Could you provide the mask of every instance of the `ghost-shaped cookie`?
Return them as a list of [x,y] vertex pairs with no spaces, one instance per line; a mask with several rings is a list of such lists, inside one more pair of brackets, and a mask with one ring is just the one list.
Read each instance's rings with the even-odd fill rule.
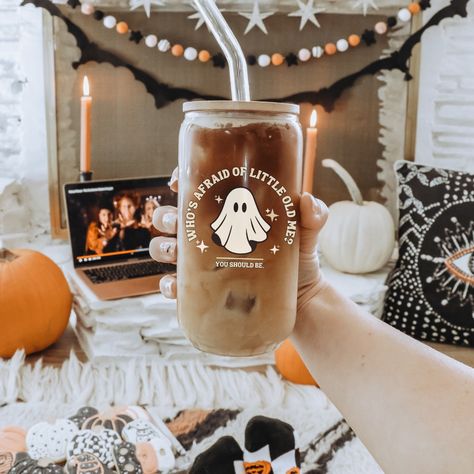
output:
[[218,217],[210,226],[214,232],[212,238],[215,243],[223,247],[230,252],[236,254],[248,254],[255,250],[257,243],[264,242],[271,227],[264,219],[261,215],[254,197],[248,188],[240,187],[234,189],[227,195],[222,209]]

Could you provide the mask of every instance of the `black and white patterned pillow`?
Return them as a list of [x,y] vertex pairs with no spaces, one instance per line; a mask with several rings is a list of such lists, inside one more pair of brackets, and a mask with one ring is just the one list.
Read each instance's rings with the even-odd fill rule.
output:
[[399,259],[387,282],[389,287],[385,300],[383,320],[406,333],[419,339],[431,341],[474,346],[474,175],[450,170],[429,167],[407,162],[397,162],[396,167],[398,186],[400,215],[399,228]]

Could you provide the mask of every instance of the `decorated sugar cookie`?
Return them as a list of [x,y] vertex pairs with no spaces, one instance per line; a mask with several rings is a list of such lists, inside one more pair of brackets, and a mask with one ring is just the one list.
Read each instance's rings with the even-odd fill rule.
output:
[[0,451],[0,474],[8,474],[10,470],[13,466],[15,461],[15,454],[11,452],[6,451],[2,451],[1,453]]
[[20,427],[12,426],[6,426],[0,430],[0,452],[9,451],[14,453],[19,452],[26,451],[26,431]]
[[120,444],[121,440],[119,435],[114,430],[104,429],[97,431],[85,429],[80,431],[72,438],[67,447],[67,457],[69,461],[74,456],[86,453],[92,454],[98,458],[101,463],[108,467],[112,467],[113,463],[112,450],[114,446]]
[[121,407],[117,408],[112,408],[100,413],[96,413],[85,420],[82,426],[82,429],[92,429],[100,427],[113,430],[120,434],[125,425],[133,421],[134,418],[126,412],[127,407]]
[[155,426],[150,422],[146,420],[142,419],[136,419],[125,426],[122,432],[122,437],[127,441],[132,443],[147,442],[152,439],[159,438],[166,438],[164,434]]
[[[138,459],[136,456],[136,448],[132,443],[124,442],[114,447],[113,452],[114,465],[118,474],[128,474],[132,473],[137,474],[145,474]],[[156,470],[151,473],[152,474],[156,473]]]
[[63,468],[59,465],[52,462],[48,460],[41,459],[39,460],[33,459],[26,453],[19,453],[16,458],[14,465],[9,472],[9,474],[64,474]]
[[42,422],[32,426],[29,430],[26,437],[27,450],[32,459],[48,459],[53,462],[63,462],[66,458],[66,449],[69,442],[76,434],[78,430],[77,426],[72,421],[65,419],[60,419],[53,423]]
[[82,429],[83,425],[85,421],[99,413],[97,409],[93,407],[86,406],[79,409],[76,414],[70,417],[69,416],[69,420],[73,421],[79,429]]
[[112,471],[105,466],[95,455],[88,453],[83,453],[81,454],[72,456],[68,461],[65,467],[66,474],[112,474]]
[[141,465],[144,474],[152,474],[156,472],[166,472],[175,467],[176,460],[172,450],[171,444],[168,439],[160,437],[162,438],[156,438],[144,443],[140,442],[136,444],[136,455]]

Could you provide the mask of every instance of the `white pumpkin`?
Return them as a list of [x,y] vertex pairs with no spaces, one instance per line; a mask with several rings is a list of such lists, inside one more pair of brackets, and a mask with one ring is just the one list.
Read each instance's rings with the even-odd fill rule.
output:
[[393,220],[388,210],[380,203],[363,201],[361,193],[355,182],[348,172],[334,160],[327,159],[322,162],[323,166],[333,169],[345,183],[353,201],[343,201],[332,204],[329,209],[329,218],[321,233],[320,240],[320,249],[326,261],[334,268],[342,272],[358,274],[366,273],[378,270],[386,264],[392,255],[395,243],[395,232]]

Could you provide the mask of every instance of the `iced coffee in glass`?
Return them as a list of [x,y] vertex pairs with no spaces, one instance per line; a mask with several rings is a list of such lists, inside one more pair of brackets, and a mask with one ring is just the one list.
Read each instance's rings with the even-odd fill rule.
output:
[[295,324],[299,251],[299,199],[302,176],[302,133],[298,118],[299,107],[291,104],[227,101],[199,101],[184,103],[185,118],[180,130],[179,155],[179,171],[178,292],[178,318],[185,333],[194,346],[203,351],[222,355],[245,356],[260,354],[272,350],[290,334]]

